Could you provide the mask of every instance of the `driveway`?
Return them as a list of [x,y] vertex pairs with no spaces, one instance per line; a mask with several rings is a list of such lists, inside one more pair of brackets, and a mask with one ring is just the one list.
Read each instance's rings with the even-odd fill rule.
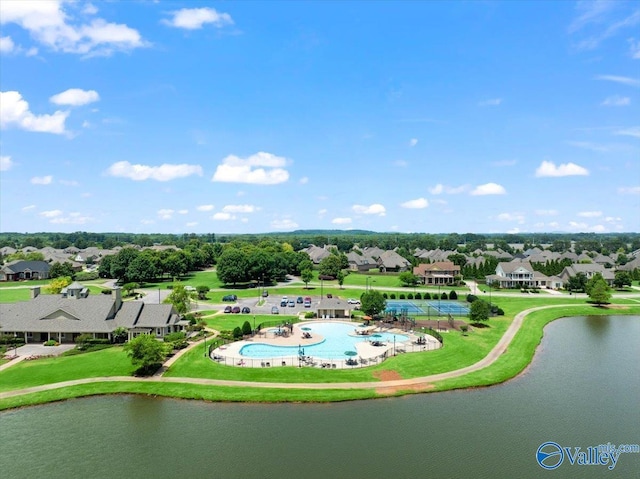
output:
[[[63,344],[56,346],[44,346],[41,344],[34,343],[32,344],[27,344],[18,348],[17,349],[17,356],[50,356],[52,355],[57,356],[64,352],[75,348],[75,344]],[[13,355],[13,350],[9,349],[6,353]]]

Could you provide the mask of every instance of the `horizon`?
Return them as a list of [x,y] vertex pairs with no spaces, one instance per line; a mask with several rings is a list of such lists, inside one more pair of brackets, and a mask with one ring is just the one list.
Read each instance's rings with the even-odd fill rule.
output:
[[46,2],[0,2],[0,130],[0,232],[20,234],[89,232],[123,234],[269,235],[311,231],[367,231],[378,234],[442,234],[515,235],[627,234],[640,232],[640,33],[640,6],[633,2],[430,2],[306,3],[254,2],[115,2],[77,3],[53,0]]

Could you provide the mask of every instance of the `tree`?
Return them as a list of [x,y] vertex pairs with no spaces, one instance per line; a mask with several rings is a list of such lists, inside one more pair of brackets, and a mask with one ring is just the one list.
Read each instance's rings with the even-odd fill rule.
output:
[[123,327],[118,327],[113,331],[112,335],[113,341],[116,343],[124,343],[126,340],[128,336],[128,332],[127,328]]
[[469,316],[470,322],[475,323],[485,321],[489,319],[490,308],[488,303],[481,299],[477,299],[471,303],[470,308]]
[[311,269],[305,269],[301,271],[301,278],[302,280],[305,284],[305,289],[308,289],[308,284],[313,278],[313,273]]
[[384,298],[380,292],[375,290],[370,290],[362,294],[360,298],[361,304],[361,310],[367,315],[372,317],[377,315],[383,312],[386,308],[386,302]]
[[59,294],[63,288],[67,286],[72,283],[71,277],[66,276],[64,277],[59,277],[51,281],[46,287],[47,291],[51,294]]
[[570,277],[567,283],[567,289],[574,292],[581,291],[585,291],[586,285],[588,280],[584,273],[580,272],[574,276]]
[[122,349],[131,357],[132,364],[138,368],[138,373],[147,374],[156,369],[156,365],[160,365],[164,360],[166,356],[166,350],[164,344],[157,340],[153,336],[146,334],[142,334],[127,342]]
[[133,282],[129,282],[131,283],[127,283],[122,286],[123,294],[124,292],[125,296],[129,296],[133,294],[135,290],[136,289],[140,287],[139,283]]
[[172,292],[169,295],[164,301],[166,303],[171,303],[179,314],[184,314],[189,311],[191,303],[191,293],[185,289],[184,285],[180,284],[177,284],[173,286]]
[[239,249],[231,247],[226,249],[218,259],[216,271],[219,279],[226,284],[234,284],[247,281],[246,269],[246,255]]
[[419,277],[412,272],[410,271],[404,271],[399,274],[398,279],[402,282],[403,286],[413,286],[419,283]]
[[204,300],[206,299],[206,295],[210,290],[211,289],[207,286],[205,285],[201,285],[196,287],[196,290],[198,297],[199,300]]
[[340,287],[341,290],[344,283],[345,275],[344,271],[340,270],[336,276],[336,279]]
[[144,252],[133,259],[126,269],[126,276],[130,281],[134,281],[142,283],[151,281],[157,277],[159,273],[156,263],[157,258],[151,254]]
[[332,254],[331,255],[321,260],[319,264],[319,274],[326,276],[330,276],[336,278],[339,271],[341,271],[343,264],[340,256]]
[[589,298],[598,305],[600,305],[608,303],[611,297],[610,289],[608,285],[604,279],[601,277],[596,279],[593,283],[589,285],[588,292]]
[[252,331],[251,324],[250,325],[249,321],[244,321],[244,322],[242,326],[242,331],[244,336],[250,335]]
[[73,265],[69,262],[65,261],[64,263],[56,262],[51,265],[49,272],[49,278],[54,279],[60,277],[68,276],[69,277],[73,277],[74,273]]
[[620,270],[615,273],[615,278],[613,283],[616,288],[621,289],[627,286],[631,286],[632,282],[631,276],[629,272]]

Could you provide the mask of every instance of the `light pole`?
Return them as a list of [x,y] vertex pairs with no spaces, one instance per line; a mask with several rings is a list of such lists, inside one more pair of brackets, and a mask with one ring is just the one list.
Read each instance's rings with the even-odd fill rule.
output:
[[366,284],[365,291],[366,293],[369,289],[369,284],[370,276],[367,276],[366,279]]
[[395,357],[396,354],[396,337],[394,334],[393,339],[393,353]]
[[256,328],[255,323],[255,314],[253,317],[253,334],[255,337],[255,332]]
[[321,298],[319,299],[322,299],[323,295],[323,279],[319,280],[321,281]]
[[160,288],[158,288],[158,304],[162,303],[161,302],[160,297]]
[[206,332],[205,330],[204,343],[204,357],[207,357],[207,351],[208,353],[207,349],[206,336]]
[[440,316],[441,312],[440,313],[441,303],[440,285],[439,283],[438,286],[438,317]]

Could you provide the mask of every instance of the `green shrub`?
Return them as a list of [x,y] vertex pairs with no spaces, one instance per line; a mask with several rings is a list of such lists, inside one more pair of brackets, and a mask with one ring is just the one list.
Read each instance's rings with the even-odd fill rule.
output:
[[410,293],[407,295],[407,299],[409,300],[413,300],[414,298],[414,297],[412,293]]
[[304,317],[306,318],[304,319],[311,319],[315,318],[316,314],[316,313],[309,311],[310,312],[306,312]]
[[94,280],[99,278],[99,275],[97,271],[91,272],[86,272],[82,271],[77,273],[74,276],[74,280],[80,282],[85,281]]
[[252,331],[251,325],[250,325],[249,321],[245,321],[242,326],[242,331],[243,335],[250,335]]
[[234,334],[232,330],[221,330],[218,336],[221,340],[225,340],[230,341],[234,339]]
[[404,294],[402,292],[400,295],[399,293],[399,298],[400,300],[404,300],[406,299]]
[[423,298],[425,300],[430,300],[431,298],[431,296],[429,292],[425,292]]
[[416,292],[415,299],[417,300],[421,300],[422,298],[422,296],[420,292],[418,292],[417,294]]
[[186,334],[183,332],[174,332],[168,334],[164,336],[164,341],[167,342],[175,342],[184,341],[186,338]]
[[241,339],[243,336],[242,329],[238,326],[236,326],[233,330],[233,338],[237,340],[237,339]]
[[395,293],[391,293],[390,295],[390,299],[395,300],[396,298],[396,297]]
[[388,295],[385,291],[382,295],[385,300],[388,299]]
[[466,297],[466,301],[469,303],[472,303],[478,299],[476,295],[470,294],[469,293]]
[[53,339],[50,339],[45,342],[44,341],[44,346],[57,346],[58,344],[58,342],[57,341]]
[[442,292],[440,299],[445,300],[449,299],[448,298],[448,297],[446,292]]
[[455,290],[452,290],[449,294],[449,299],[452,300],[457,300],[457,294]]

